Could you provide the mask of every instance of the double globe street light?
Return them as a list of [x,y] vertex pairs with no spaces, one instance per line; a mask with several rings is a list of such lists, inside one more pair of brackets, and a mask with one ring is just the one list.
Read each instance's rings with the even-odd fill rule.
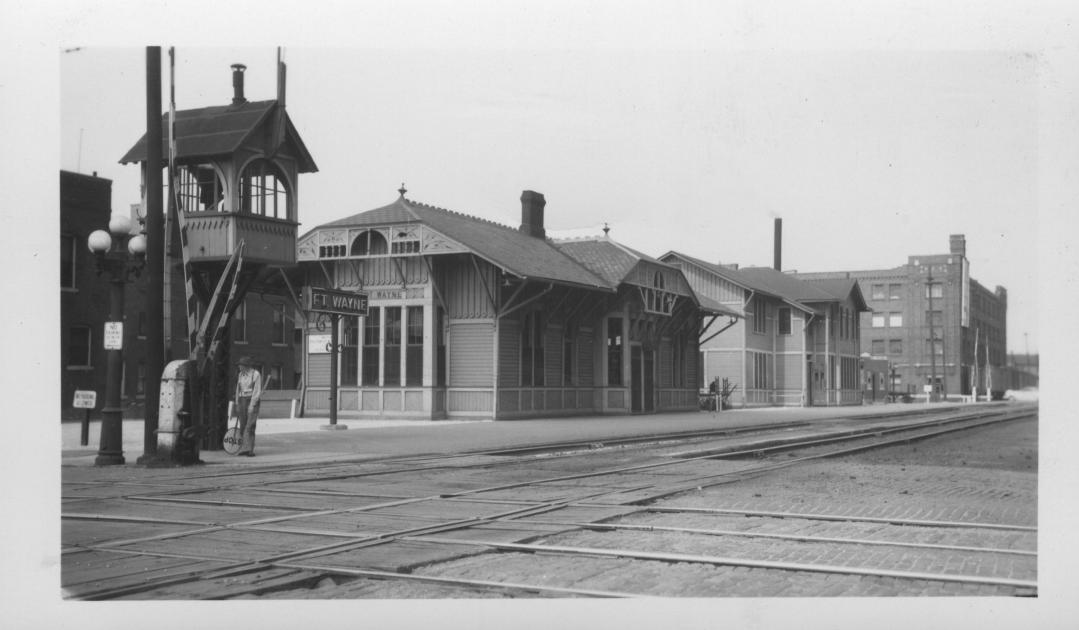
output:
[[110,275],[109,310],[109,321],[105,323],[104,344],[107,355],[105,399],[102,414],[100,445],[95,462],[97,466],[124,464],[122,444],[122,402],[121,385],[123,363],[122,352],[125,284],[140,274],[145,263],[146,237],[140,233],[131,234],[135,223],[128,217],[123,215],[112,215],[107,230],[96,230],[89,235],[87,242],[89,249],[95,255],[98,276],[105,271]]

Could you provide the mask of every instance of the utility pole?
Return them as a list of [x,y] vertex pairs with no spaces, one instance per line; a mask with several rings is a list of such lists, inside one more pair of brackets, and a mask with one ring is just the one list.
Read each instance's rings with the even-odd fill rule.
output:
[[147,158],[144,164],[146,189],[145,198],[145,211],[148,257],[146,262],[148,275],[146,312],[147,317],[145,405],[144,420],[144,453],[138,463],[147,463],[156,455],[160,386],[160,380],[164,365],[163,301],[165,297],[162,286],[164,271],[164,224],[162,214],[162,158],[161,93],[161,48],[156,46],[146,47],[146,96]]

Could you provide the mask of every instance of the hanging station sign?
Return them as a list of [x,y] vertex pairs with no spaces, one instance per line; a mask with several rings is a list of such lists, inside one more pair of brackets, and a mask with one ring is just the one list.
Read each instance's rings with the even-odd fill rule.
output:
[[368,307],[368,295],[363,292],[343,291],[318,287],[304,287],[304,306],[308,311],[351,316],[366,316]]

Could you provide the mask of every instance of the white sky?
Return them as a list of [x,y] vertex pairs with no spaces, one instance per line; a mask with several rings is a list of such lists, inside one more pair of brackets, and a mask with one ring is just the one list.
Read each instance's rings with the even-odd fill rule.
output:
[[[790,600],[626,604],[615,609],[624,627],[713,627],[720,619],[738,627],[770,628],[796,615],[803,627],[923,627],[1062,627],[1075,616],[1073,542],[1079,511],[1073,499],[1079,477],[1063,445],[1075,443],[1073,412],[1062,395],[1073,389],[1077,264],[1074,211],[1079,192],[1079,107],[1076,98],[1079,52],[1074,1],[930,0],[792,2],[788,0],[621,2],[446,0],[280,2],[276,0],[191,1],[154,4],[133,0],[10,2],[0,5],[0,113],[6,198],[3,258],[6,291],[4,392],[20,393],[8,415],[22,455],[43,485],[12,483],[14,505],[48,504],[38,520],[1,519],[10,569],[0,572],[0,595],[20,613],[31,596],[46,594],[34,614],[96,627],[123,625],[117,610],[55,605],[59,558],[39,549],[58,549],[58,461],[36,455],[56,452],[50,412],[58,385],[54,262],[57,258],[57,169],[93,171],[114,181],[113,208],[122,211],[138,200],[138,167],[116,163],[145,130],[144,45],[176,46],[178,108],[225,104],[231,97],[230,63],[246,63],[248,99],[273,99],[274,46],[286,46],[289,112],[321,170],[300,183],[302,229],[389,203],[403,181],[415,200],[516,225],[523,188],[545,193],[547,228],[597,231],[608,221],[615,239],[656,256],[672,248],[713,261],[771,265],[773,217],[784,218],[784,267],[808,271],[893,267],[910,255],[947,252],[949,233],[965,233],[975,280],[1009,289],[1009,350],[1042,353],[1041,503],[1043,514],[1038,602],[871,600],[869,614],[844,616],[850,602]],[[600,608],[514,602],[508,607],[465,605],[447,616],[438,602],[422,602],[397,619],[434,627],[578,627]],[[264,604],[248,611],[266,628],[329,620],[291,602],[285,609]],[[365,602],[344,612],[385,625],[391,603]],[[187,627],[189,618],[141,609],[126,613],[164,627]],[[234,622],[229,614],[202,609],[196,617],[203,628]],[[29,530],[42,530],[47,546],[18,544]]]
[[[1000,284],[1009,290],[1009,351],[1038,350],[1036,275],[1038,214],[1039,50],[1018,48],[967,50],[869,45],[873,41],[789,49],[721,45],[704,39],[640,43],[611,36],[610,46],[574,41],[559,45],[417,45],[325,47],[287,46],[289,113],[321,170],[301,178],[301,230],[392,202],[402,181],[412,199],[514,225],[520,223],[519,193],[526,188],[545,193],[547,229],[597,234],[607,221],[615,239],[656,256],[674,248],[706,260],[771,266],[773,218],[783,218],[783,268],[810,271],[886,268],[905,264],[908,255],[948,252],[949,234],[965,233],[973,277],[991,289]],[[88,46],[60,55],[60,167],[112,178],[114,211],[139,200],[139,167],[117,162],[145,131],[145,48]],[[177,45],[176,94],[178,110],[229,103],[232,93],[230,63],[245,62],[248,100],[275,99],[273,47],[226,48]],[[169,96],[166,41],[163,101]]]

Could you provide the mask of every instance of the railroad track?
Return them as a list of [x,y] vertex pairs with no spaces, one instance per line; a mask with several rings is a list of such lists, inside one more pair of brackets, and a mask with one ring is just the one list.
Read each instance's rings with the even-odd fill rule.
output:
[[[64,590],[71,599],[162,598],[221,598],[303,592],[332,578],[334,586],[308,591],[318,596],[365,596],[356,585],[410,582],[441,596],[502,595],[608,597],[644,596],[648,591],[582,586],[553,579],[493,580],[454,570],[473,559],[507,558],[505,577],[539,557],[590,561],[600,568],[627,562],[751,569],[761,575],[822,575],[846,581],[866,578],[953,585],[1014,595],[1036,594],[1032,576],[1036,565],[1036,527],[1019,524],[886,519],[879,523],[852,515],[802,514],[711,508],[710,512],[656,504],[670,497],[751,479],[793,465],[1031,417],[1031,410],[1009,411],[996,408],[980,412],[884,419],[867,431],[836,427],[826,439],[797,432],[805,423],[785,425],[782,437],[766,431],[754,436],[726,431],[640,438],[620,444],[563,443],[534,448],[358,462],[337,462],[185,477],[181,487],[158,480],[98,501],[66,501],[62,518],[72,533],[62,552]],[[708,549],[720,543],[764,550],[786,544],[818,549],[823,557],[841,558],[851,549],[879,549],[885,566],[835,561],[776,561],[759,554],[693,553],[671,550],[682,547]],[[833,522],[823,535],[745,530],[749,518],[755,522]],[[692,527],[632,521],[663,515],[683,519],[688,515],[720,521],[711,526]],[[656,540],[629,548],[610,547],[622,535],[654,534]],[[939,541],[969,539],[971,531],[988,532],[1000,545],[976,545]],[[915,559],[910,569],[894,569],[896,553]],[[879,528],[870,538],[848,528],[869,523]],[[987,575],[963,567],[1002,566],[1004,573]],[[562,544],[553,541],[574,538],[596,544]],[[742,437],[737,445],[708,442]],[[724,526],[722,519],[739,519],[738,527]]]

